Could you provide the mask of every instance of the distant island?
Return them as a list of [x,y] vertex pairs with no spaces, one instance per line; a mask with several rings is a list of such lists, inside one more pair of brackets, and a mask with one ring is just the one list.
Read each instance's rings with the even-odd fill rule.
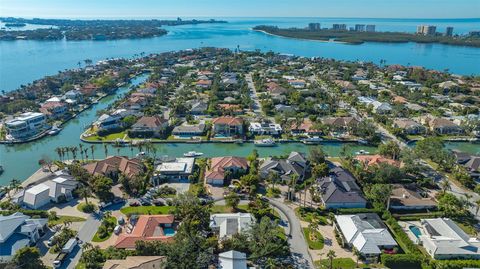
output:
[[338,42],[342,42],[352,44],[361,44],[365,42],[399,43],[413,42],[420,43],[436,43],[449,45],[462,46],[480,47],[480,38],[475,36],[456,36],[434,35],[426,35],[401,32],[386,32],[364,31],[360,31],[341,29],[313,29],[307,28],[303,29],[299,28],[280,28],[276,26],[261,25],[253,28],[253,30],[263,32],[269,34],[283,37],[300,39],[324,41],[328,41],[332,40]]
[[226,21],[220,21],[212,19],[208,20],[183,20],[179,18],[175,20],[80,20],[54,19],[42,19],[36,18],[32,19],[16,18],[0,18],[0,21],[4,22],[5,26],[33,24],[34,25],[51,26],[51,28],[42,28],[31,30],[18,30],[8,31],[5,29],[0,29],[0,41],[17,40],[59,40],[64,38],[67,40],[105,40],[128,39],[147,38],[165,35],[168,32],[160,27],[165,26],[172,26],[192,24],[219,23],[226,23]]

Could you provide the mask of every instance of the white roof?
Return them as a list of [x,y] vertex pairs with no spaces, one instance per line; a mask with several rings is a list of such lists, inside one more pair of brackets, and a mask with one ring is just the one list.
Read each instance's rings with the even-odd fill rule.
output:
[[27,193],[34,195],[37,195],[46,191],[49,191],[49,186],[43,183],[36,185],[26,190],[26,194]]
[[456,224],[451,219],[445,218],[438,218],[434,219],[422,219],[421,222],[422,226],[420,240],[433,249],[436,254],[471,254],[480,255],[480,242],[477,238],[471,237],[467,234]]
[[381,254],[380,246],[394,246],[398,244],[396,242],[386,228],[379,228],[374,226],[366,220],[362,220],[358,215],[336,215],[335,218],[339,228],[348,243],[351,244],[363,254]]
[[173,162],[165,162],[167,163],[162,163],[162,164],[158,166],[157,170],[161,172],[184,172],[186,167],[186,165],[185,163]]
[[254,217],[249,213],[226,213],[222,214],[214,214],[210,216],[210,228],[220,228],[220,238],[229,235],[236,233],[240,233],[240,232],[250,228],[254,221]]
[[19,212],[17,212],[13,214],[8,216],[4,216],[0,215],[0,243],[2,243],[6,241],[20,225],[22,225],[29,217]]

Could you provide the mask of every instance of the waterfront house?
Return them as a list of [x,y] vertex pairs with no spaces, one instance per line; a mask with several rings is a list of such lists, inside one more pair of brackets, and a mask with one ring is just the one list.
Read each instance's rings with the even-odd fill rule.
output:
[[123,128],[122,116],[118,115],[114,115],[102,114],[97,120],[94,124],[100,130],[111,130]]
[[218,255],[218,262],[219,260],[218,268],[225,269],[247,269],[247,260],[246,255],[245,253],[233,250],[231,250],[226,252],[220,253]]
[[287,159],[282,159],[270,157],[265,159],[262,163],[259,168],[259,174],[261,178],[266,179],[270,173],[275,173],[279,176],[281,180],[288,182],[292,178],[293,174],[297,176],[299,181],[303,181],[310,168],[309,163],[304,154],[297,152],[291,152]]
[[131,250],[134,250],[137,241],[155,241],[170,242],[173,240],[173,236],[175,232],[174,227],[174,221],[175,219],[173,215],[140,215],[137,220],[136,218],[130,219],[130,224],[126,227],[126,231],[119,235],[114,245],[115,248]]
[[464,166],[467,170],[470,176],[475,179],[480,179],[480,156],[478,156],[472,155],[468,161],[464,164]]
[[376,155],[358,155],[353,158],[365,167],[365,168],[371,166],[375,166],[379,165],[383,163],[394,166],[399,167],[401,166],[401,162],[391,159],[382,156],[378,154],[374,154]]
[[248,163],[245,158],[239,157],[227,156],[229,157],[215,157],[210,160],[210,164],[205,174],[205,180],[207,184],[219,186],[223,186],[225,178],[227,172],[233,175],[246,172],[248,168]]
[[194,124],[182,123],[184,124],[175,127],[172,131],[172,135],[179,138],[191,138],[196,136],[200,136],[204,135],[206,126],[204,123]]
[[54,119],[58,119],[64,117],[68,110],[66,103],[60,101],[56,101],[52,102],[46,102],[40,106],[39,111],[46,115],[49,118]]
[[412,135],[416,135],[425,133],[426,129],[424,126],[410,119],[395,119],[392,126],[395,128],[399,128],[400,129],[406,134]]
[[362,213],[364,214],[350,215],[335,215],[334,227],[339,233],[342,245],[352,248],[355,247],[367,261],[377,262],[379,256],[382,252],[382,249],[392,250],[397,244],[382,221],[377,214],[371,213]]
[[251,122],[248,129],[250,133],[254,134],[255,135],[280,135],[282,132],[282,128],[279,124],[263,122]]
[[436,133],[441,134],[453,135],[458,134],[463,134],[464,132],[463,128],[462,127],[447,119],[441,118],[433,118],[435,119],[431,119],[428,123],[430,130]]
[[397,210],[419,210],[432,209],[436,208],[437,204],[434,199],[434,198],[429,195],[428,192],[423,191],[412,184],[409,185],[393,184],[392,192],[390,197],[389,208]]
[[80,91],[82,95],[89,97],[95,95],[99,88],[99,87],[93,84],[90,83],[86,85],[82,87],[81,87],[79,91]]
[[65,101],[70,100],[75,101],[73,102],[77,103],[83,102],[83,96],[81,92],[77,90],[71,90],[67,92],[63,95],[63,98]]
[[152,179],[152,185],[156,186],[166,181],[173,182],[171,181],[178,182],[187,182],[190,175],[192,175],[195,163],[195,158],[177,158],[172,160],[166,160],[157,166],[155,170],[154,176]]
[[137,120],[137,121],[131,128],[129,132],[129,136],[134,137],[142,137],[140,138],[154,137],[158,138],[162,136],[166,131],[168,127],[168,120],[167,120],[160,116],[156,115],[157,116],[144,116]]
[[307,135],[312,136],[321,135],[322,131],[314,128],[314,124],[310,119],[306,118],[298,125],[297,121],[293,121],[291,125],[291,133],[294,135]]
[[337,208],[365,208],[367,201],[363,196],[361,190],[357,184],[354,177],[347,171],[340,167],[335,167],[330,170],[329,176],[317,179],[318,185],[318,191],[323,205],[326,209]]
[[117,178],[121,174],[129,178],[139,175],[144,172],[144,167],[141,161],[135,158],[131,159],[123,156],[112,156],[100,161],[89,163],[83,166],[90,174],[95,175],[103,175],[108,177]]
[[17,140],[27,139],[32,137],[48,129],[48,126],[46,122],[46,118],[45,114],[36,112],[26,112],[15,118],[11,120],[5,121],[5,126],[7,130],[7,140]]
[[471,237],[462,230],[453,220],[446,218],[437,218],[433,219],[421,219],[421,227],[416,227],[420,230],[417,236],[422,245],[430,256],[434,259],[440,260],[463,259],[480,259],[480,240],[475,237]]
[[16,212],[12,214],[5,216],[0,215],[0,263],[5,263],[11,261],[16,252],[20,249],[36,243],[47,230],[48,219],[42,218],[34,219],[20,212]]
[[247,230],[255,223],[255,219],[252,214],[248,213],[224,213],[220,214],[212,214],[210,217],[210,228],[216,233],[217,233],[220,240],[230,237],[236,234]]
[[65,202],[73,198],[73,191],[78,187],[78,183],[73,177],[64,175],[55,178],[36,185],[26,189],[23,193],[23,198],[21,198],[22,204],[29,208],[38,209],[52,202],[57,203],[61,202]]
[[327,118],[323,119],[323,123],[328,126],[332,131],[339,132],[349,132],[355,127],[359,124],[359,121],[353,117],[329,117],[331,118]]
[[103,266],[103,269],[166,269],[167,259],[165,256],[128,256],[124,259],[114,259],[106,260]]
[[213,134],[216,136],[228,137],[237,136],[243,135],[243,119],[236,117],[218,117],[220,118],[216,118],[212,121],[213,127]]

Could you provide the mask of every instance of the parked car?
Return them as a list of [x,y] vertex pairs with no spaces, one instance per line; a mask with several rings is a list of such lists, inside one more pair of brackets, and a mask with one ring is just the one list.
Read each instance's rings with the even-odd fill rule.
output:
[[140,206],[140,203],[137,201],[131,201],[129,204],[129,206],[136,207],[136,206]]
[[122,227],[119,225],[117,225],[114,229],[113,231],[115,235],[119,235],[122,230]]
[[156,206],[161,206],[166,205],[159,199],[155,199],[151,202]]

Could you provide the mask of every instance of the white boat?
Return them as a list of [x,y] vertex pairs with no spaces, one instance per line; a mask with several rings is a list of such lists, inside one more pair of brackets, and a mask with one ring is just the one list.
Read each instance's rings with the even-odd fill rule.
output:
[[144,152],[140,152],[136,154],[136,157],[142,157],[146,155],[146,153]]
[[315,137],[310,137],[303,140],[301,141],[305,144],[311,144],[309,145],[315,144],[319,144],[322,140],[323,142],[323,139],[317,136],[313,136]]
[[275,146],[275,141],[274,141],[271,139],[264,139],[260,140],[255,140],[254,143],[255,146],[264,147],[270,147]]
[[357,155],[365,155],[369,154],[369,152],[364,150],[358,150],[360,151],[354,153]]
[[368,144],[368,141],[361,139],[357,141],[359,142],[357,143],[364,145]]
[[202,152],[190,151],[188,152],[183,154],[184,157],[195,157],[202,156],[203,154]]
[[48,131],[48,135],[53,135],[51,136],[56,135],[62,130],[62,129],[56,126],[53,126],[49,132]]

